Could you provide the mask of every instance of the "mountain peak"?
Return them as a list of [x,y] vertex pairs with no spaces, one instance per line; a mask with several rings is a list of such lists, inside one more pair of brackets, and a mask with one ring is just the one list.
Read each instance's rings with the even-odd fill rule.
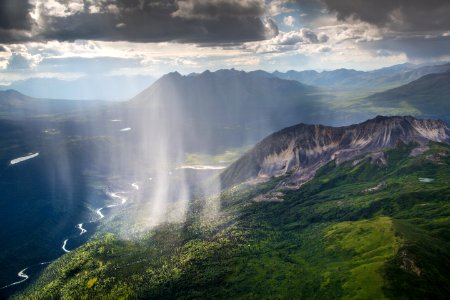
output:
[[166,75],[170,77],[183,77],[183,75],[182,75],[177,71],[173,71],[175,72],[171,72],[167,74]]

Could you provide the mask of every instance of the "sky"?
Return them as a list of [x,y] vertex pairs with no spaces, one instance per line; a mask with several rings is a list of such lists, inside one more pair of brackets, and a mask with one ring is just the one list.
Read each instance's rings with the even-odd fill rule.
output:
[[68,80],[125,76],[145,76],[155,78],[172,71],[178,71],[183,74],[226,68],[249,70],[261,69],[271,71],[304,70],[308,69],[323,70],[346,68],[369,70],[407,62],[418,63],[450,61],[450,0],[238,0],[5,0],[0,0],[0,86],[32,78],[48,78]]

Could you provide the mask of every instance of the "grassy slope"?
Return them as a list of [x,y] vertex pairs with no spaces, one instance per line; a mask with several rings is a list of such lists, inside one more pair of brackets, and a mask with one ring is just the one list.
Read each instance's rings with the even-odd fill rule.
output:
[[[221,214],[215,218],[203,219],[201,209],[208,201],[197,200],[191,206],[186,224],[160,226],[138,241],[122,241],[110,234],[93,241],[62,257],[49,266],[37,282],[19,297],[42,298],[179,298],[237,298],[246,299],[301,298],[312,299],[423,298],[444,299],[450,296],[450,235],[448,230],[450,223],[450,148],[435,143],[428,152],[416,158],[408,158],[411,147],[403,145],[386,152],[388,166],[380,167],[365,160],[355,166],[349,161],[337,167],[332,162],[321,169],[315,179],[298,190],[287,192],[282,203],[254,203],[249,201],[255,196],[274,187],[279,179],[252,187],[239,186],[221,194]],[[377,192],[363,191],[384,181],[385,186]],[[427,177],[435,179],[432,183],[420,183],[418,177]]]
[[450,107],[450,72],[435,74],[429,74],[405,85],[369,96],[366,101],[373,106],[378,108],[380,107],[400,113],[408,113],[428,118],[430,117],[448,120],[448,114],[446,113]]

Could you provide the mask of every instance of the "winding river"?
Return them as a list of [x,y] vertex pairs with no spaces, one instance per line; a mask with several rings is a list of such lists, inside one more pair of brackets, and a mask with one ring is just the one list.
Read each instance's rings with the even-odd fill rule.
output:
[[[114,204],[108,205],[104,207],[98,208],[95,212],[99,217],[95,220],[88,222],[93,223],[98,222],[106,216],[101,212],[105,208],[111,208],[116,207],[120,205],[125,205],[128,199],[127,197],[120,195],[125,192],[108,192],[107,195],[112,198],[120,201],[119,204]],[[0,290],[8,288],[22,283],[30,279],[29,275],[25,273],[27,270],[35,266],[40,266],[52,263],[52,261],[48,262],[43,262],[29,266],[19,271],[16,275],[21,279],[17,281],[7,285],[0,288]],[[11,160],[11,164],[19,163],[20,162],[37,156],[38,154],[38,153],[30,155],[26,157],[19,158],[12,161]],[[83,234],[87,233],[87,229],[83,228],[83,223],[80,223],[75,226],[80,230],[79,236],[83,235]],[[69,253],[71,250],[66,249],[69,238],[66,238],[63,242],[61,248],[65,253]],[[139,185],[135,182],[130,184],[135,190],[139,190]]]
[[67,246],[68,239],[67,239],[65,240],[64,241],[62,246],[62,250],[67,253],[71,252],[70,251],[66,249],[66,244]]
[[83,223],[81,223],[77,225],[77,227],[80,231],[80,235],[82,235],[87,232],[87,230],[83,228]]
[[51,262],[51,261],[49,262],[43,262],[27,267],[22,270],[18,272],[17,276],[22,279],[18,281],[12,283],[0,288],[0,290],[20,284],[28,280],[29,279],[29,275],[28,275],[24,272],[35,266],[40,266],[48,264],[52,263]]

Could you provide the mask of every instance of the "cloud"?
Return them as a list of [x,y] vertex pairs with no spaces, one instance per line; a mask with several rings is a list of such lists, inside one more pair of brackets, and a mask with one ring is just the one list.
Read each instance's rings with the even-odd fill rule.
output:
[[271,16],[274,17],[284,13],[290,13],[294,11],[294,9],[286,6],[292,1],[288,0],[273,0],[266,3],[266,13]]
[[31,6],[28,1],[20,0],[0,0],[0,29],[7,30],[25,30],[30,29],[32,24],[31,19],[29,13]]
[[351,23],[346,23],[338,24],[327,26],[323,26],[318,28],[327,34],[334,42],[339,43],[349,40],[352,40],[357,43],[367,42],[371,41],[380,40],[384,38],[384,32],[375,26],[364,22],[355,22]]
[[318,48],[317,51],[317,52],[321,53],[325,53],[333,51],[332,50],[332,48],[327,46],[322,46]]
[[297,13],[298,11],[298,15],[302,17],[302,24],[304,22],[303,21],[312,22],[317,18],[321,16],[325,13],[326,13],[326,7],[322,0],[284,0],[294,8],[295,6]]
[[294,45],[299,43],[304,44],[312,44],[325,42],[328,40],[328,36],[325,34],[321,34],[320,37],[313,31],[307,28],[302,28],[296,31],[285,32],[281,32],[278,36],[273,39],[273,42],[278,45]]
[[291,27],[294,26],[295,20],[296,19],[292,16],[287,16],[283,18],[283,23],[287,26]]
[[405,53],[410,60],[434,60],[449,56],[450,42],[450,37],[446,36],[434,37],[429,38],[417,37],[409,37],[387,38],[382,40],[369,42],[361,45],[363,48],[371,50],[379,55],[390,53]]
[[[14,19],[10,15],[0,28],[0,42],[7,43],[17,42],[54,40],[63,41],[71,41],[79,39],[86,39],[106,41],[156,42],[169,41],[188,43],[235,43],[262,40],[274,33],[275,22],[268,27],[264,18],[265,10],[265,4],[263,0],[128,0],[106,0],[98,1],[86,0],[82,1],[53,0],[45,1],[35,0],[34,6],[26,5],[19,10],[21,16],[33,15],[33,21],[19,22],[14,27],[12,23]],[[17,1],[7,0],[6,3],[14,3]]]
[[[301,48],[306,51],[310,51],[310,47],[304,47],[306,46],[319,45],[328,41],[329,37],[323,32],[317,33],[310,29],[306,28],[300,28],[300,29],[287,32],[280,31],[278,35],[270,39],[264,41],[252,42],[246,43],[238,48],[258,54],[279,53],[286,53],[298,50]],[[317,48],[316,46],[311,48]]]
[[277,26],[275,21],[271,18],[270,17],[266,17],[264,21],[265,28],[266,33],[266,37],[269,38],[278,36],[279,32],[278,26]]
[[[84,12],[84,4],[82,0],[74,0],[70,1],[64,0],[47,0],[43,1],[37,1],[35,5],[38,13],[49,16],[60,17],[66,17],[74,14]],[[40,16],[36,15],[33,17],[37,18]]]
[[337,13],[337,17],[341,20],[346,20],[350,18],[355,18],[378,26],[406,32],[413,31],[446,30],[450,27],[450,2],[446,0],[379,0],[375,1],[359,0],[322,0],[326,5],[330,11]]
[[[415,60],[443,59],[449,52],[450,46],[445,36],[450,28],[450,1],[446,0],[358,0],[293,0],[297,5],[299,10],[308,14],[309,27],[326,32],[330,39],[330,43],[334,45],[344,43],[348,46],[352,44],[364,51],[368,50],[377,57],[400,56]],[[321,2],[326,14],[316,13],[319,7]],[[302,17],[302,24],[306,21]],[[315,1],[318,6],[313,6]],[[333,52],[337,50],[333,46]]]
[[238,18],[253,17],[258,17],[264,14],[264,1],[260,0],[181,0],[176,2],[178,9],[172,13],[172,16],[187,19],[194,19],[199,20],[203,19],[208,20],[217,20],[224,17]]
[[7,65],[7,70],[24,70],[31,69],[37,66],[42,59],[43,58],[39,55],[32,55],[28,53],[12,53],[12,54],[9,59]]

